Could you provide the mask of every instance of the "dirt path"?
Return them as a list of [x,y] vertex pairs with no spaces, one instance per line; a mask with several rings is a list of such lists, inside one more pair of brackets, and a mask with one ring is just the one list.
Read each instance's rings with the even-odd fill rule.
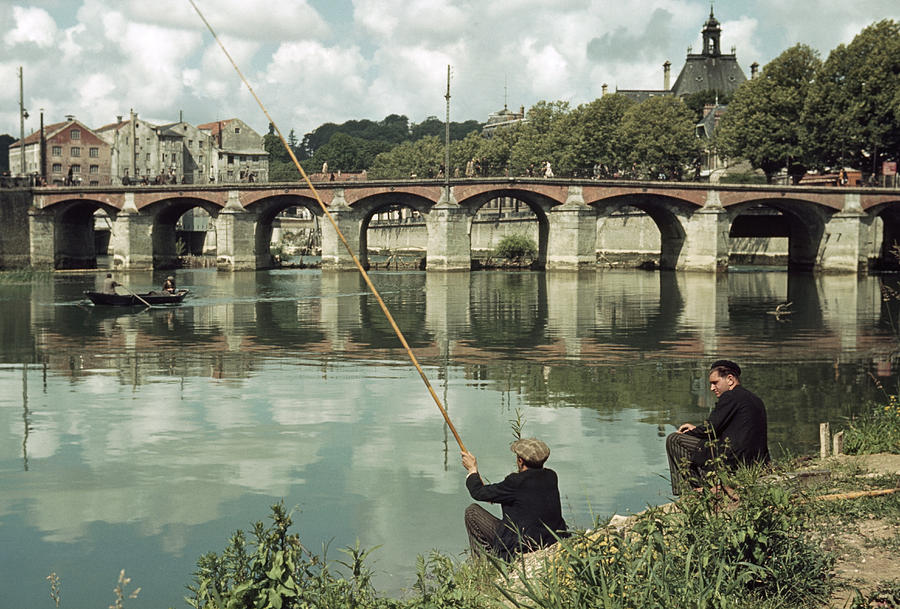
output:
[[[846,607],[856,588],[867,592],[881,581],[900,578],[900,553],[896,552],[898,528],[886,519],[871,517],[846,523],[846,532],[827,537],[825,541],[826,548],[835,551],[838,557],[835,567],[836,581],[840,587],[831,597],[831,607]],[[842,455],[825,461],[822,465],[826,467],[830,464],[860,469],[858,475],[896,475],[900,485],[900,454],[876,454],[857,456]],[[893,540],[893,550],[886,547],[888,540]]]

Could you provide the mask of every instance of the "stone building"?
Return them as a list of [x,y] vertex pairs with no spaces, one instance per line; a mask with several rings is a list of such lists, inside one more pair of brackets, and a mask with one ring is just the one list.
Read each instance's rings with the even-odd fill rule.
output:
[[[49,184],[102,186],[111,184],[111,152],[109,144],[97,133],[70,115],[66,121],[44,126],[43,133],[39,129],[25,138],[24,143],[20,139],[9,146],[10,173],[14,175],[34,175],[43,176]],[[22,168],[22,148],[23,144],[25,153],[25,166]]]
[[174,169],[178,183],[195,184],[209,183],[216,156],[213,140],[209,134],[186,122],[179,122],[159,126],[158,131],[161,141],[162,149],[161,153],[171,169]]
[[721,52],[721,27],[712,10],[702,29],[703,47],[700,53],[693,53],[689,47],[684,66],[674,82],[670,87],[671,63],[667,61],[663,64],[663,89],[616,89],[617,93],[626,95],[638,101],[642,101],[649,97],[662,95],[680,97],[704,91],[715,91],[720,95],[731,95],[747,78],[737,61],[734,47],[729,55]]
[[112,167],[114,174],[114,183],[121,184],[126,182],[135,183],[145,179],[151,182],[161,174],[164,165],[161,153],[160,139],[157,126],[140,119],[137,113],[132,112],[126,121],[119,115],[116,122],[103,126],[97,130],[98,134],[110,144]]
[[215,157],[211,166],[210,182],[268,182],[268,154],[265,149],[263,138],[240,119],[233,118],[199,125],[197,128],[208,135],[211,139]]

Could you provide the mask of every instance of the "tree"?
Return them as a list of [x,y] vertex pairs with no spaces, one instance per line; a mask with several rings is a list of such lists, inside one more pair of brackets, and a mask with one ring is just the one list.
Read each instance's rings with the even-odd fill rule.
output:
[[761,169],[770,183],[777,172],[786,167],[796,183],[806,172],[802,122],[803,108],[812,82],[821,62],[815,49],[799,44],[784,52],[765,66],[760,77],[743,83],[737,90],[716,132],[716,144],[721,154],[728,157],[742,157],[748,159],[753,167]]
[[693,166],[700,152],[700,144],[694,129],[695,125],[693,113],[680,99],[666,96],[656,96],[628,108],[623,115],[620,145],[625,161],[631,166],[625,173],[630,178],[648,177],[655,180],[662,175],[670,179],[680,179],[686,167]]
[[275,182],[286,181],[296,181],[300,177],[299,173],[279,137],[274,133],[274,129],[270,129],[270,132],[263,136],[264,148],[268,152],[269,172],[269,181]]
[[312,158],[312,168],[315,172],[326,160],[332,171],[336,170],[357,172],[369,168],[377,155],[390,149],[390,144],[380,140],[366,140],[358,137],[354,137],[342,132],[336,132],[328,143],[318,148]]
[[402,179],[414,176],[421,178],[432,178],[437,176],[438,169],[444,162],[444,149],[443,142],[435,136],[427,136],[415,142],[404,142],[387,151],[377,155],[372,164],[369,172],[372,177],[378,179]]
[[817,74],[808,96],[804,110],[804,121],[806,129],[805,145],[815,156],[819,164],[827,166],[848,165],[875,173],[879,170],[882,160],[896,160],[900,154],[900,24],[890,20],[883,20],[868,27],[858,34],[849,45],[841,45],[833,50]]
[[564,133],[554,126],[569,112],[569,103],[564,101],[549,102],[545,101],[540,101],[529,110],[526,116],[527,120],[519,129],[516,142],[510,153],[509,163],[511,173],[515,175],[524,175],[531,164],[538,168],[547,160],[557,167],[560,154],[559,144],[560,138],[564,138]]
[[601,97],[587,104],[580,105],[560,121],[559,130],[567,134],[568,144],[564,147],[559,163],[560,173],[576,173],[581,176],[588,176],[592,175],[594,165],[598,163],[606,167],[610,174],[622,165],[624,151],[621,146],[621,123],[627,109],[635,104],[634,100],[623,95],[614,94]]

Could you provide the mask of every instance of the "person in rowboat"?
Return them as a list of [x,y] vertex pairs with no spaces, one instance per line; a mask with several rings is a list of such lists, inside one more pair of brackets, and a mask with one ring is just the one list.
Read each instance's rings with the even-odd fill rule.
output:
[[115,288],[121,285],[113,279],[111,273],[107,273],[103,281],[102,289],[102,293],[107,294],[116,294]]
[[166,279],[163,285],[162,290],[167,293],[172,294],[176,293],[177,290],[174,277],[170,275]]
[[710,390],[719,398],[704,424],[697,426],[686,422],[666,438],[666,448],[670,471],[673,495],[679,495],[687,487],[699,487],[714,458],[722,456],[727,467],[735,467],[741,464],[768,463],[769,455],[767,444],[767,419],[765,405],[761,399],[740,384],[741,368],[730,360],[718,360],[711,365],[709,375]]
[[507,560],[518,553],[528,552],[551,545],[560,537],[568,536],[566,524],[562,514],[557,475],[553,470],[543,467],[551,451],[545,443],[535,438],[519,439],[510,446],[516,457],[517,471],[509,475],[501,482],[485,485],[479,475],[476,457],[467,451],[461,453],[463,467],[467,470],[466,486],[474,500],[501,504],[503,518],[499,519],[479,505],[473,503],[466,509],[464,520],[469,539],[472,557],[486,552]]

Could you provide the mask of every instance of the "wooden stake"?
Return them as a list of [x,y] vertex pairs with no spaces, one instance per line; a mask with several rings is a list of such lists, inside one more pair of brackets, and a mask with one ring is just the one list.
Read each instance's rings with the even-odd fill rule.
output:
[[819,430],[820,440],[820,459],[827,459],[830,455],[831,442],[830,431],[830,425],[827,421],[820,424]]

